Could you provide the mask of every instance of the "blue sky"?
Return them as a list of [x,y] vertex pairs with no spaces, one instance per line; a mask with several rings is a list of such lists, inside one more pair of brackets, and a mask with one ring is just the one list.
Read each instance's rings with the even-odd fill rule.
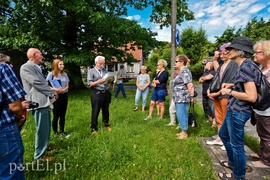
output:
[[[214,36],[220,36],[228,26],[231,27],[236,27],[237,30],[240,26],[245,27],[248,21],[255,17],[259,18],[263,17],[266,22],[270,19],[270,0],[189,0],[188,3],[189,9],[193,11],[195,16],[196,20],[192,21],[187,21],[182,24],[176,28],[180,30],[180,32],[187,27],[192,27],[196,30],[201,27],[205,30],[208,38],[213,43],[215,40]],[[150,7],[142,11],[138,11],[133,9],[129,9],[128,15],[126,18],[134,20],[138,22],[141,26],[146,28],[150,28],[154,31],[158,32],[157,40],[164,41],[171,41],[171,27],[159,29],[159,24],[154,24],[149,21],[149,16],[151,13],[151,9]]]

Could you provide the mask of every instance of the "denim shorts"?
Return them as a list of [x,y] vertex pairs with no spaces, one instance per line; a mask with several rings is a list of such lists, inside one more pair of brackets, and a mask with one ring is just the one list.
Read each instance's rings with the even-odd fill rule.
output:
[[152,94],[151,100],[153,101],[164,102],[165,100],[165,98],[167,94],[167,90],[166,89],[156,90],[154,89],[153,93]]

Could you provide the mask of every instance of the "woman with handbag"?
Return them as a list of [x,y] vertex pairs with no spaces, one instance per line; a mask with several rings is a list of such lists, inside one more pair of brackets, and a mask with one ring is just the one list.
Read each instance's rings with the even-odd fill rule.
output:
[[248,37],[242,36],[237,36],[232,42],[226,49],[229,50],[229,58],[235,61],[238,66],[233,84],[226,83],[222,84],[222,88],[221,91],[222,95],[229,95],[229,98],[227,106],[227,112],[226,117],[219,131],[219,135],[226,149],[228,160],[220,161],[220,164],[225,167],[232,169],[233,173],[218,173],[219,178],[222,180],[227,180],[244,179],[246,172],[246,158],[244,146],[244,131],[245,123],[250,119],[252,110],[251,103],[254,103],[257,99],[257,93],[256,84],[259,84],[260,80],[261,73],[257,66],[249,57],[253,55],[253,43]]
[[[216,72],[215,77],[214,77],[212,82],[209,87],[208,92],[208,94],[209,98],[213,99],[214,103],[214,108],[217,126],[218,132],[226,116],[227,110],[227,105],[229,96],[227,95],[222,95],[220,89],[221,91],[221,85],[224,83],[234,83],[235,72],[236,72],[238,67],[235,61],[231,60],[228,55],[229,51],[225,49],[227,47],[232,43],[226,43],[222,45],[221,45],[218,52],[217,50],[213,58],[213,61]],[[218,137],[214,140],[205,142],[209,145],[221,145],[222,150],[225,150],[225,148],[220,138],[217,136]],[[220,66],[218,62],[218,61],[219,57],[223,62]]]
[[188,59],[186,55],[179,55],[176,57],[175,64],[176,68],[180,71],[179,72],[176,77],[172,80],[172,96],[174,103],[175,101],[176,112],[177,118],[179,122],[179,124],[182,130],[180,133],[176,134],[177,135],[177,139],[184,139],[188,138],[188,132],[187,134],[188,126],[188,106],[190,102],[194,103],[194,87],[192,81],[192,75],[190,71],[186,66],[188,61]]

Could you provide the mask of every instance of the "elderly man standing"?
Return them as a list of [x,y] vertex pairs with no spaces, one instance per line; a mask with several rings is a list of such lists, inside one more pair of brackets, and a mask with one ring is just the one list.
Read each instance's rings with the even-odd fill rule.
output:
[[93,135],[97,135],[98,127],[98,118],[100,110],[101,108],[102,110],[102,114],[103,122],[108,131],[111,131],[112,129],[109,124],[109,105],[111,101],[111,92],[108,91],[109,85],[108,87],[108,83],[105,83],[105,79],[103,78],[108,72],[105,68],[104,70],[105,62],[105,57],[101,56],[97,56],[95,59],[95,67],[88,71],[87,80],[88,84],[91,89],[91,98],[92,114],[91,131]]
[[22,115],[23,108],[20,99],[24,97],[25,93],[22,86],[16,77],[10,66],[4,63],[0,63],[0,138],[0,152],[0,179],[25,179],[23,169],[19,169],[23,166],[23,160],[24,150],[22,141],[20,133],[17,124],[18,120],[25,118]]
[[43,58],[42,54],[39,49],[34,48],[30,48],[27,52],[28,61],[21,66],[20,73],[21,79],[25,90],[28,95],[25,96],[26,100],[35,102],[39,104],[39,106],[31,111],[35,119],[36,123],[35,151],[34,156],[34,160],[42,159],[50,161],[54,158],[50,156],[45,155],[46,149],[50,150],[56,147],[47,147],[50,139],[50,129],[51,127],[49,105],[50,107],[50,98],[58,98],[58,94],[53,90],[49,87],[39,65],[43,63]]

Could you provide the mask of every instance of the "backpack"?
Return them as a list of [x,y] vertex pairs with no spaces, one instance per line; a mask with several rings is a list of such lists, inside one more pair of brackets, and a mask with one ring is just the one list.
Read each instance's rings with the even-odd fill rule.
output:
[[256,84],[257,94],[257,98],[256,102],[255,102],[251,104],[252,108],[261,111],[263,111],[269,108],[270,106],[270,84],[266,78],[265,75],[262,74],[262,71],[260,74],[260,80],[258,84]]

